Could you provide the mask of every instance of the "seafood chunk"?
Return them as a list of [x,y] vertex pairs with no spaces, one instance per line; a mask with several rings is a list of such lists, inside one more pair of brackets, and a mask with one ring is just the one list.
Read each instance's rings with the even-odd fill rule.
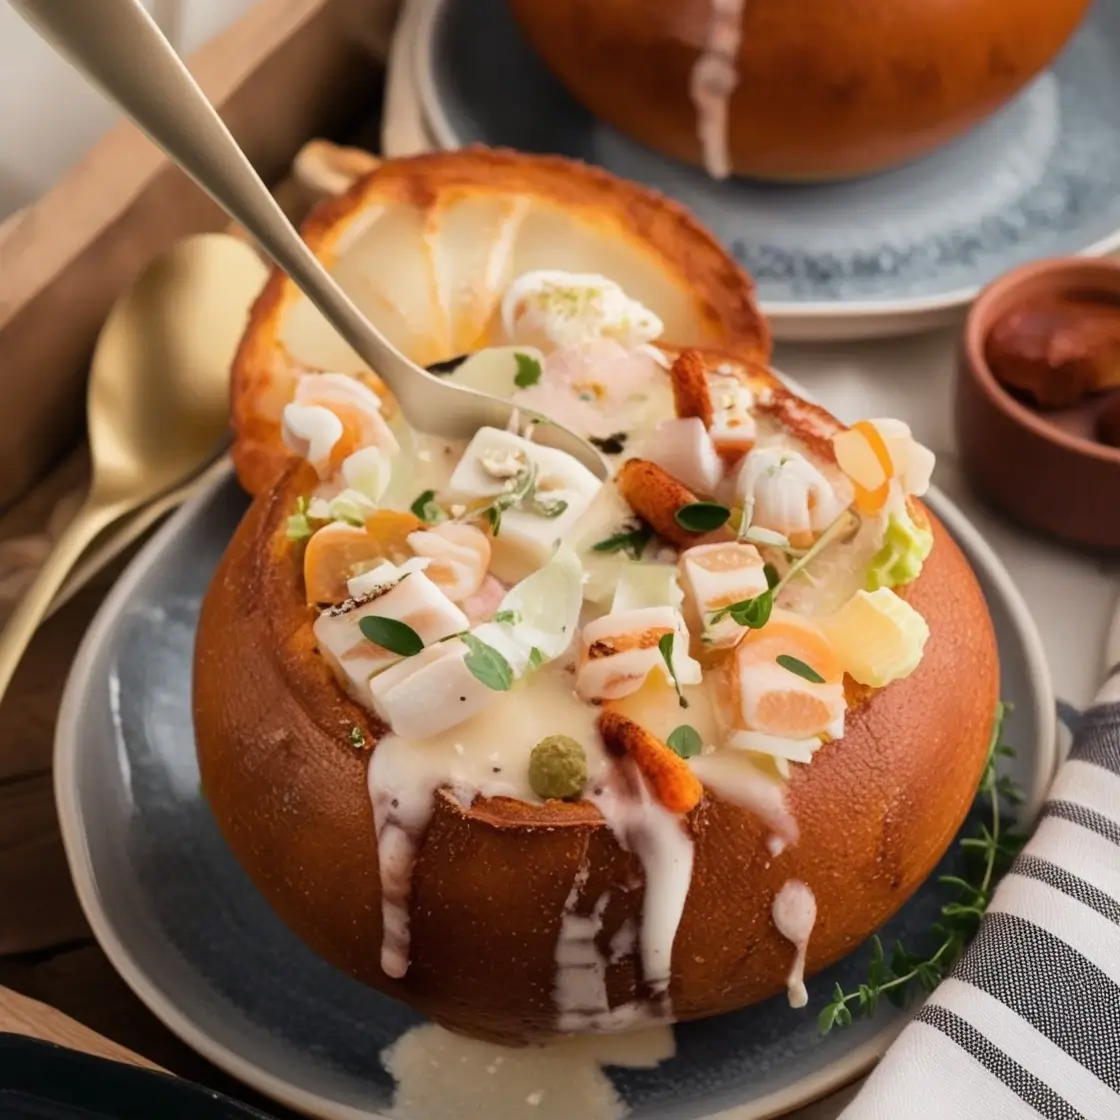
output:
[[734,603],[754,598],[768,589],[763,559],[756,547],[746,542],[727,542],[696,546],[687,550],[681,555],[679,563],[682,583],[691,607],[696,613],[703,628],[705,641],[716,647],[734,644],[744,632],[744,628],[727,614],[713,625],[710,621],[712,614]]
[[574,346],[604,338],[612,339],[629,348],[641,346],[660,336],[663,330],[662,320],[639,302],[628,297],[618,284],[598,274],[580,274],[557,270],[537,270],[520,275],[508,288],[501,305],[501,316],[504,329],[511,341],[530,343],[545,349]]
[[501,695],[477,679],[466,666],[465,659],[468,651],[462,640],[454,639],[427,647],[419,654],[404,660],[376,676],[369,682],[367,701],[371,698],[375,712],[397,735],[409,740],[426,740],[482,712]]
[[399,661],[401,655],[369,641],[360,630],[360,620],[374,615],[404,623],[417,633],[426,646],[468,628],[468,619],[421,570],[403,573],[396,566],[384,565],[386,584],[358,599],[351,600],[321,613],[314,623],[313,631],[319,649],[345,689],[360,702],[368,704],[369,695],[367,685],[369,678]]
[[723,476],[724,465],[708,432],[699,418],[692,417],[667,420],[660,423],[637,450],[638,456],[655,464],[696,494],[713,495]]
[[[576,679],[576,691],[579,698],[590,701],[618,699],[638,690],[651,672],[660,671],[668,681],[674,675],[681,686],[700,683],[701,666],[688,655],[689,635],[680,613],[671,606],[655,606],[608,614],[587,624],[581,634],[581,656]],[[659,647],[662,638],[671,633],[674,637],[670,670]]]
[[439,587],[452,602],[460,603],[478,593],[487,574],[491,557],[491,543],[487,535],[474,526],[447,521],[427,530],[410,533],[406,541],[416,556],[428,558],[431,562],[426,571],[428,578]]
[[734,463],[753,448],[757,433],[756,422],[752,411],[755,401],[753,392],[736,377],[718,376],[709,379],[709,391],[712,399],[713,415],[708,429],[714,445],[725,462]]
[[751,523],[784,535],[794,547],[803,548],[812,544],[815,535],[831,525],[846,508],[823,473],[799,452],[777,447],[754,449],[748,454],[740,470],[736,484],[736,495]]
[[399,444],[382,415],[382,403],[376,393],[358,379],[340,373],[302,374],[297,384],[293,400],[294,405],[319,407],[334,413],[341,425],[342,431],[330,453],[329,468],[336,471],[345,459],[361,448],[375,446],[391,457],[399,451]]
[[492,529],[493,568],[500,579],[515,580],[546,562],[556,543],[574,526],[600,489],[600,481],[572,456],[497,428],[483,428],[473,437],[451,477],[448,490],[453,498],[477,510],[481,519],[486,508],[498,509],[498,517],[488,519]]

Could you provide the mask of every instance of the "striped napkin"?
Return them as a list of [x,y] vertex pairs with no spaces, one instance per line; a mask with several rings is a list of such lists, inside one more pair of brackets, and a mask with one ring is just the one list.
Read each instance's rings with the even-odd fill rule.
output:
[[978,935],[952,973],[934,992],[890,1050],[840,1120],[1024,1120],[1040,1116],[1053,1120],[1120,1120],[1120,612],[1109,643],[1110,672],[1093,706],[1076,719],[1070,758],[1060,767],[1032,838],[998,888]]

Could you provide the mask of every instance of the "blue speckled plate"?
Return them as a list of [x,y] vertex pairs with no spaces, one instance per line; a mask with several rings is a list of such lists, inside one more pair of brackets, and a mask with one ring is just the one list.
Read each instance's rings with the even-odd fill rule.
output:
[[898,333],[935,325],[971,301],[978,288],[1010,268],[1033,258],[1078,253],[1105,254],[1120,245],[1120,0],[1098,0],[1081,30],[1054,66],[1003,111],[963,138],[920,161],[882,175],[834,185],[764,186],[739,180],[717,183],[695,169],[660,156],[598,121],[569,96],[525,42],[504,0],[420,0],[426,6],[413,43],[416,77],[428,124],[436,140],[448,149],[473,142],[574,156],[660,189],[689,205],[754,275],[766,314],[779,338],[836,338]]
[[[146,547],[110,595],[83,642],[66,691],[58,724],[55,775],[62,830],[79,897],[101,945],[127,981],[167,1025],[208,1058],[272,1097],[320,1117],[352,1119],[386,1114],[392,1106],[394,1083],[378,1057],[383,1048],[422,1020],[412,1011],[334,970],[301,944],[278,920],[233,859],[201,795],[192,734],[190,691],[192,648],[199,606],[216,564],[248,502],[229,474],[181,510]],[[696,1120],[718,1114],[745,1120],[777,1115],[844,1085],[865,1070],[902,1025],[902,1015],[886,1005],[876,1017],[821,1040],[814,1021],[834,981],[857,983],[867,968],[864,949],[810,982],[810,1007],[797,1013],[781,997],[732,1015],[675,1028],[677,1055],[653,1070],[607,1070],[633,1115],[644,1120]],[[952,504],[935,492],[930,503],[963,547],[980,577],[992,611],[1000,643],[1004,697],[1016,704],[1009,738],[1018,749],[1015,773],[1036,807],[1055,765],[1053,698],[1041,644],[1028,613],[1000,563]],[[885,929],[884,937],[922,938],[937,914],[942,892],[930,881]],[[512,1116],[535,1115],[525,1102]]]

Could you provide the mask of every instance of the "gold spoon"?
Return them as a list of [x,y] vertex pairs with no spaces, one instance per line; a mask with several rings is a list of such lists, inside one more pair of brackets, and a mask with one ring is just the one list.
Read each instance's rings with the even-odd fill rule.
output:
[[55,543],[54,550],[0,633],[0,697],[5,691],[25,649],[64,580],[87,546],[110,524],[192,476],[219,451],[228,428],[228,379],[231,360],[245,324],[249,305],[266,280],[267,270],[251,247],[225,234],[206,234],[185,240],[152,261],[113,308],[99,336],[91,367],[87,403],[92,480],[86,501]]
[[[412,428],[450,439],[468,439],[484,426],[506,427],[516,408],[510,401],[440,380],[406,357],[369,322],[302,241],[178,56],[138,0],[10,0],[11,6],[84,75],[107,94],[236,220],[293,280],[358,356],[386,382]],[[536,428],[535,440],[571,454],[603,480],[609,475],[606,462],[589,442],[550,422]]]

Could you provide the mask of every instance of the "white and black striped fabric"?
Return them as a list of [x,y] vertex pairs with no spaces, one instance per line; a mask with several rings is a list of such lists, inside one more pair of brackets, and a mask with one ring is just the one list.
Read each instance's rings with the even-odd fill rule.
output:
[[1094,706],[1080,718],[1069,758],[1059,770],[1033,836],[997,890],[978,935],[949,978],[939,986],[887,1054],[840,1120],[1059,1120],[1120,1120],[1120,665],[1115,665]]

